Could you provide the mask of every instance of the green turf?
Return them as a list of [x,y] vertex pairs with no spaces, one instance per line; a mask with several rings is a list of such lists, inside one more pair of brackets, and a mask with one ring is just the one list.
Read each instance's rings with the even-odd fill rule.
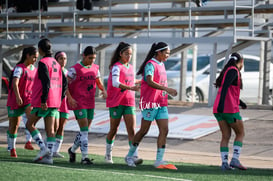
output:
[[174,163],[178,169],[177,171],[156,169],[152,166],[153,162],[151,161],[144,161],[143,165],[140,165],[135,168],[131,168],[126,165],[123,158],[113,157],[115,164],[111,165],[105,164],[103,156],[93,155],[89,157],[94,159],[94,165],[85,166],[81,165],[79,161],[81,156],[77,154],[78,158],[76,163],[72,164],[68,162],[68,154],[64,152],[65,158],[59,159],[54,159],[54,164],[52,165],[37,164],[32,162],[32,160],[39,151],[30,151],[22,149],[17,149],[18,158],[11,158],[5,147],[0,149],[0,174],[1,172],[0,180],[25,181],[23,180],[32,181],[42,180],[51,181],[61,181],[65,180],[78,181],[90,180],[99,181],[121,181],[125,180],[132,181],[136,180],[139,181],[175,180],[214,181],[232,181],[237,180],[244,181],[262,181],[266,180],[271,181],[273,180],[273,169],[249,169],[245,171],[236,170],[223,172],[219,167],[184,163]]

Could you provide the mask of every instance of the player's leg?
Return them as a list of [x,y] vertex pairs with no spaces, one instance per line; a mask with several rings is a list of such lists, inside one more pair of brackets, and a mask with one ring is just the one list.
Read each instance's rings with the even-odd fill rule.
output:
[[239,113],[235,113],[234,115],[235,119],[234,117],[235,122],[230,124],[235,133],[235,137],[233,147],[233,156],[231,161],[230,166],[243,170],[244,170],[248,169],[242,165],[239,160],[239,158],[241,151],[243,143],[243,139],[245,135],[243,122],[241,116],[240,117]]

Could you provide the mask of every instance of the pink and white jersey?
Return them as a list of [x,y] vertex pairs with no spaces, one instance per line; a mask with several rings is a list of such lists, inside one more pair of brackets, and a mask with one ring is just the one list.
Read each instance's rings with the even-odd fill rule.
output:
[[[120,88],[114,87],[112,84],[112,69],[109,75],[107,89],[107,93],[106,106],[109,107],[115,107],[120,105],[129,106],[135,106],[135,92],[130,90],[124,90]],[[122,63],[118,62],[117,62],[113,65],[118,67],[120,71],[119,78],[119,82],[122,84],[129,86],[134,86],[134,79],[135,81],[134,73],[132,65],[128,64],[129,66],[128,68],[123,65]]]
[[[144,79],[144,75],[141,82],[141,89],[140,102],[140,106],[139,104],[140,109],[145,109],[159,107],[163,107],[168,105],[168,95],[165,91],[157,89],[150,87]],[[167,77],[165,68],[164,64],[160,65],[156,62],[152,60],[150,60],[145,64],[151,63],[154,67],[154,72],[153,81],[157,83],[167,87]]]
[[96,84],[96,80],[99,67],[98,65],[94,64],[91,65],[91,67],[86,67],[79,63],[78,63],[71,67],[74,68],[76,72],[76,77],[73,81],[68,84],[69,91],[71,95],[77,102],[77,106],[76,108],[72,108],[68,105],[69,109],[73,110],[86,109],[94,109],[95,107],[95,102]]
[[229,86],[227,93],[225,98],[224,107],[223,113],[234,113],[239,112],[239,108],[240,98],[239,100],[240,94],[240,87],[241,85],[240,74],[237,68],[233,66],[230,66],[226,71],[223,77],[223,79],[220,87],[217,94],[214,104],[213,109],[213,113],[218,113],[217,109],[218,107],[221,95],[222,89],[227,72],[231,69],[233,69],[237,71],[238,77],[238,83],[236,86],[232,85]]
[[[69,113],[69,111],[67,101],[67,96],[65,96],[62,101],[61,105],[58,111],[61,112],[65,113]],[[67,77],[67,70],[65,69],[64,68],[63,72],[66,77]]]
[[[40,62],[46,65],[46,67],[48,71],[50,82],[50,84],[48,92],[48,96],[46,102],[48,107],[51,108],[59,108],[61,103],[62,89],[62,71],[61,67],[54,58],[50,57],[46,57],[40,60]],[[43,89],[41,81],[38,76],[39,66],[34,80],[33,93],[31,104],[34,107],[41,107],[41,98]]]
[[[19,79],[18,90],[19,88],[19,93],[23,101],[23,105],[20,107],[23,107],[31,103],[32,89],[34,80],[35,72],[36,74],[36,69],[33,65],[32,68],[33,69],[29,69],[23,64],[18,64],[13,70],[17,69],[16,68],[16,67],[20,67],[22,69],[22,73]],[[16,101],[16,97],[14,92],[13,85],[11,85],[11,87],[9,90],[8,95],[7,106],[9,106],[11,110],[17,109],[20,108],[17,104]]]

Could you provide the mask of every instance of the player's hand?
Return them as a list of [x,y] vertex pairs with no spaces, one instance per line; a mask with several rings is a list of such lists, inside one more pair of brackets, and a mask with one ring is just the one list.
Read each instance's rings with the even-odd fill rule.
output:
[[129,90],[135,91],[139,91],[140,90],[140,86],[138,84],[129,88],[131,89]]
[[45,111],[48,109],[47,103],[41,103],[41,109]]
[[23,104],[23,99],[22,101],[21,97],[19,97],[17,98],[16,96],[16,102],[18,106],[22,106]]
[[247,109],[247,105],[243,102],[242,101],[240,105],[242,109]]
[[171,88],[167,88],[166,91],[166,92],[172,96],[176,96],[177,95],[177,91],[176,90]]
[[71,98],[69,100],[68,98],[68,103],[71,108],[76,108],[77,106],[77,101],[75,99]]
[[107,94],[105,90],[101,92],[102,98],[105,99],[107,98]]

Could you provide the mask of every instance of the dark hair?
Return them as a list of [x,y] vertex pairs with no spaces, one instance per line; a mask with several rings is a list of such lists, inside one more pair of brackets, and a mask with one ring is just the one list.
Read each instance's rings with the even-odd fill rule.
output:
[[49,39],[45,38],[41,40],[40,40],[38,44],[38,48],[39,48],[45,53],[45,57],[51,56],[52,54],[51,48],[52,46]]
[[26,59],[27,55],[35,55],[37,53],[37,49],[34,47],[26,47],[28,48],[24,48],[22,54],[20,61],[15,65],[17,65],[23,63],[24,63],[24,62]]
[[114,52],[111,59],[110,66],[109,64],[109,69],[111,69],[111,68],[115,63],[119,61],[121,57],[120,54],[129,49],[130,47],[131,49],[131,45],[127,43],[123,42],[120,42],[118,46]]
[[59,57],[59,56],[61,53],[66,54],[66,53],[62,51],[57,51],[59,52],[56,52],[54,56],[54,57],[56,61]]
[[88,56],[86,55],[91,55],[96,54],[96,49],[92,46],[88,46],[84,49],[83,54],[83,55]]
[[[220,87],[222,83],[223,78],[226,71],[229,67],[233,66],[237,68],[239,71],[238,67],[235,65],[243,59],[243,56],[239,53],[236,52],[231,54],[229,59],[227,63],[216,80],[215,84],[214,84],[216,88]],[[242,89],[243,85],[242,83],[241,74],[239,70],[240,75],[241,84],[240,88]]]
[[147,55],[144,61],[141,65],[137,73],[137,75],[139,75],[143,73],[144,72],[144,68],[147,62],[156,55],[157,55],[157,52],[161,52],[167,49],[168,47],[168,45],[167,44],[163,42],[158,42],[160,43],[153,43],[153,45],[152,45],[150,50]]
[[[26,59],[27,55],[35,55],[37,53],[37,49],[34,47],[26,47],[28,48],[24,48],[22,54],[20,61],[16,64],[16,65],[24,63]],[[13,78],[13,74],[14,70],[12,70],[12,71],[9,78],[9,88],[11,88],[11,86]]]

